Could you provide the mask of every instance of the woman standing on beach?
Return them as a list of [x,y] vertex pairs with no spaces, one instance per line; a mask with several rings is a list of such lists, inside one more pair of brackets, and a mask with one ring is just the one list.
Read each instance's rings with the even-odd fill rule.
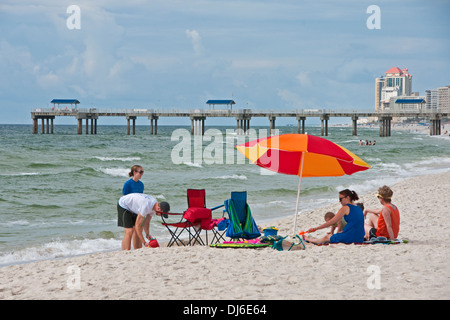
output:
[[313,243],[320,244],[329,242],[332,243],[362,243],[364,240],[365,231],[364,230],[364,215],[362,209],[357,205],[353,203],[359,199],[357,192],[346,189],[339,192],[339,200],[342,206],[341,208],[333,218],[316,228],[309,229],[308,232],[313,232],[320,229],[323,229],[335,224],[343,218],[347,223],[342,232],[334,234],[326,234],[322,239],[317,239],[310,237],[304,237],[305,240]]
[[140,181],[144,172],[143,168],[139,165],[135,165],[131,167],[131,171],[129,173],[129,177],[132,177],[127,181],[126,181],[123,187],[122,194],[125,195],[132,193],[143,193],[144,189],[144,185],[142,181]]
[[399,232],[400,216],[397,206],[391,203],[393,192],[389,186],[384,186],[379,188],[377,197],[383,207],[382,209],[368,209],[364,210],[364,216],[369,212],[368,220],[368,224],[365,224],[366,238],[368,240],[375,237],[385,237],[391,240],[393,240],[397,238]]

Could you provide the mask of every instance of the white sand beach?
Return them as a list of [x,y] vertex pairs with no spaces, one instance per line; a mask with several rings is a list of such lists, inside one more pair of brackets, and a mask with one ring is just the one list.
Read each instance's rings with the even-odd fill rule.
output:
[[[64,259],[9,266],[0,268],[0,299],[219,299],[244,299],[248,300],[265,299],[285,300],[326,299],[450,299],[450,266],[448,262],[450,237],[450,171],[444,174],[416,177],[391,186],[394,192],[393,201],[400,209],[401,219],[399,238],[407,239],[410,243],[393,245],[352,245],[336,244],[325,246],[306,245],[306,250],[288,251],[276,251],[271,248],[255,249],[222,249],[198,246],[193,247],[149,248],[134,251],[101,253]],[[315,227],[323,223],[323,214],[330,209],[336,211],[339,207],[337,193],[335,205],[298,216],[298,231]],[[279,235],[292,234],[293,217],[269,223],[279,228]],[[360,197],[366,207],[380,207],[374,192]],[[321,230],[313,236],[322,236],[327,230]]]

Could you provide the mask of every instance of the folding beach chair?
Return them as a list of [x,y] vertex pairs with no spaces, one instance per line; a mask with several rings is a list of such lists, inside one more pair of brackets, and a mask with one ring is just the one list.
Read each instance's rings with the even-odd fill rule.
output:
[[[221,205],[217,206],[210,209],[206,208],[206,193],[204,189],[188,189],[187,193],[188,205],[188,210],[186,210],[184,214],[184,218],[189,221],[194,225],[195,232],[193,232],[193,237],[194,243],[204,244],[200,236],[200,232],[205,229],[206,241],[206,245],[208,245],[208,231],[211,231],[213,233],[213,237],[211,240],[211,244],[217,243],[221,240],[223,241],[225,240],[224,236],[225,232],[220,233],[217,227],[217,223],[222,219],[212,219],[212,212],[217,209],[225,205]],[[200,222],[200,228],[197,227]]]
[[[181,245],[193,245],[197,244],[201,245],[205,245],[205,243],[201,237],[201,231],[206,230],[206,244],[208,244],[208,230],[212,230],[213,234],[212,244],[217,242],[224,237],[215,229],[217,220],[212,219],[212,211],[222,206],[220,206],[210,209],[206,207],[206,197],[204,189],[187,189],[187,197],[188,209],[182,213],[167,213],[167,215],[177,216],[181,217],[179,221],[174,223],[169,223],[163,215],[161,217],[163,221],[162,225],[166,227],[170,233],[171,237],[167,246],[169,247],[174,244]],[[188,238],[187,243],[180,238],[187,233]]]
[[246,240],[258,238],[261,235],[256,223],[251,214],[250,207],[247,202],[247,191],[241,192],[231,192],[231,198],[225,201],[225,210],[228,214],[229,218],[229,222],[226,231],[226,236],[233,239],[246,239]]

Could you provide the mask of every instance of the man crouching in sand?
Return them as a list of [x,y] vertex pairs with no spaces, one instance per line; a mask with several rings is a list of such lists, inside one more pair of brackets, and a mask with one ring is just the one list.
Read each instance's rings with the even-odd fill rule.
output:
[[[162,202],[158,203],[156,199],[149,195],[140,193],[131,193],[120,198],[117,206],[118,214],[118,226],[125,228],[125,233],[122,242],[122,250],[131,250],[131,242],[133,239],[133,245],[134,249],[142,248],[143,245],[147,246],[146,239],[151,239],[149,232],[151,219],[155,214],[159,216],[170,211],[170,205],[166,202]],[[146,234],[146,238],[142,235],[144,230]]]

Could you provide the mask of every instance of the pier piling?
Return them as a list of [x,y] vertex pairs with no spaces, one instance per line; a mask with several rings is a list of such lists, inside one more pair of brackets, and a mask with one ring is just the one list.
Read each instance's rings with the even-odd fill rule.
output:
[[328,125],[329,115],[327,114],[323,114],[321,117],[321,136],[328,136]]
[[390,116],[382,116],[380,117],[379,118],[380,136],[381,137],[391,136],[391,123],[392,117]]
[[352,115],[352,135],[355,136],[357,135],[357,124],[358,116],[354,115],[353,117]]
[[135,135],[135,126],[136,116],[126,116],[127,124],[127,135],[130,135],[130,120],[132,120],[132,134]]
[[236,121],[236,131],[238,135],[245,134],[250,128],[250,122],[251,116],[244,113],[243,114],[239,114],[235,117]]
[[152,115],[147,118],[150,120],[150,134],[153,135],[157,135],[157,122],[159,118],[158,116]]
[[300,134],[305,134],[305,123],[306,117],[302,116],[297,116],[296,118],[298,121],[298,130],[297,130],[299,134],[302,133]]
[[206,117],[204,116],[199,116],[193,115],[190,117],[191,121],[191,135],[204,135],[205,131],[205,123]]
[[85,127],[86,125],[85,131],[85,135],[89,134],[89,120],[91,120],[91,126],[90,133],[93,134],[97,134],[97,122],[98,116],[97,114],[87,113],[80,113],[76,115],[77,123],[77,134],[81,135],[83,131],[83,120],[85,120]]
[[441,119],[440,115],[436,114],[430,118],[430,135],[441,135]]
[[37,135],[38,131],[38,120],[41,119],[41,133],[44,134],[54,133],[54,124],[53,120],[55,119],[55,116],[47,115],[38,116],[34,115],[33,117],[32,115],[33,126],[32,133]]
[[276,116],[271,116],[273,115],[269,116],[270,126],[270,133],[271,135],[274,134],[275,130],[275,124]]

